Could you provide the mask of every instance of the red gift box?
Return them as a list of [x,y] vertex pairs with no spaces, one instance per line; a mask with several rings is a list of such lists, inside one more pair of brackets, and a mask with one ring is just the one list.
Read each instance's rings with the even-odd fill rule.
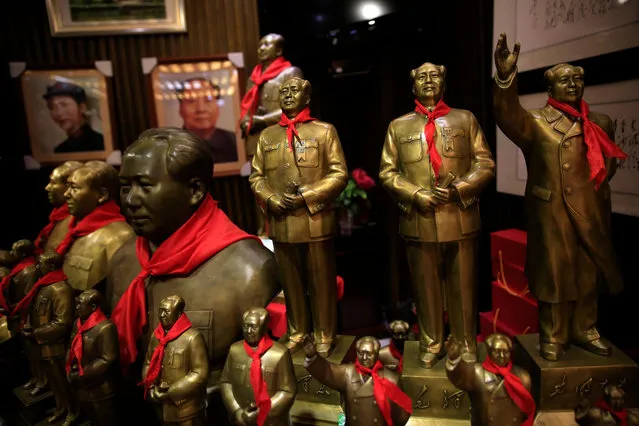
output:
[[492,276],[494,280],[502,282],[509,288],[514,291],[519,293],[524,292],[528,289],[528,282],[524,270],[524,266],[501,262],[499,259],[492,259]]
[[497,321],[495,321],[495,315],[491,312],[483,312],[479,314],[480,318],[480,329],[481,333],[477,340],[483,341],[491,334],[496,332],[504,334],[512,338],[517,335],[532,333],[532,324],[530,328],[527,327],[522,330],[518,330],[500,321],[498,315]]
[[512,264],[524,267],[526,262],[527,234],[525,231],[514,229],[508,229],[506,230],[498,231],[491,233],[491,259],[499,261],[501,252],[502,259],[504,264]]
[[498,315],[498,320],[502,323],[513,329],[522,331],[528,327],[530,332],[537,332],[538,326],[538,312],[537,301],[530,297],[530,292],[525,295],[520,292],[516,292],[506,287],[497,281],[493,281],[492,286],[492,312]]

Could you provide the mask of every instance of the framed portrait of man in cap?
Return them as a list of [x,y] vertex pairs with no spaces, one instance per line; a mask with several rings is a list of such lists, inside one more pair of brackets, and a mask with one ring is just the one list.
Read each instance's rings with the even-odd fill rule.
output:
[[20,80],[24,104],[31,151],[31,156],[40,163],[55,163],[71,160],[105,160],[114,149],[106,77],[97,69],[72,69],[68,70],[26,70],[20,76]]
[[149,94],[151,95],[150,108],[152,126],[183,128],[201,137],[210,146],[215,166],[214,176],[236,175],[240,173],[240,169],[247,161],[238,125],[240,110],[241,91],[240,84],[244,79],[241,68],[233,60],[233,54],[213,57],[190,59],[166,59],[144,58],[142,62],[144,71],[148,78]]

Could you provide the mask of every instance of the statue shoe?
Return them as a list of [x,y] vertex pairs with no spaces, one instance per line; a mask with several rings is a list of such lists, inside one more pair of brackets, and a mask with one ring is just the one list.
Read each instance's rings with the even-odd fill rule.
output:
[[30,389],[36,386],[37,380],[36,378],[31,378],[30,380],[23,385],[22,386],[23,389]]
[[546,342],[542,342],[540,346],[540,354],[543,359],[550,361],[558,361],[563,355],[565,351],[563,344],[557,343]]
[[30,393],[31,396],[34,397],[41,393],[44,389],[46,385],[47,384],[42,385],[38,384],[36,384],[29,393]]
[[608,344],[604,343],[601,339],[597,339],[585,342],[578,343],[579,346],[588,351],[595,354],[602,356],[610,356],[612,353],[612,347]]
[[438,361],[441,358],[438,354],[430,352],[423,352],[421,353],[420,354],[419,360],[420,366],[421,366],[428,369],[432,368]]
[[61,420],[66,417],[65,414],[66,414],[64,409],[57,410],[57,408],[52,415],[47,419],[47,423],[50,425],[57,423]]
[[461,351],[461,357],[465,362],[469,363],[473,363],[477,362],[477,356],[475,351],[468,347],[464,347]]
[[303,336],[300,340],[294,339],[290,339],[286,340],[285,344],[284,344],[291,354],[291,355],[303,348],[304,342],[304,338]]
[[330,355],[333,349],[333,344],[330,342],[326,342],[322,343],[317,343],[316,346],[316,350],[319,356],[326,358]]
[[67,415],[63,424],[63,426],[71,426],[75,424],[77,419],[78,419],[79,415],[78,413],[70,413],[70,411]]

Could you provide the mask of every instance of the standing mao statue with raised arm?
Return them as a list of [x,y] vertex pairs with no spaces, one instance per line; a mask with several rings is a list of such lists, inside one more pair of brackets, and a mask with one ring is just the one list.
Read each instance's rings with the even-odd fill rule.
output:
[[494,160],[476,117],[469,111],[451,108],[443,100],[447,70],[444,66],[425,63],[411,71],[416,109],[394,120],[389,125],[382,153],[379,176],[383,186],[396,201],[400,210],[399,233],[405,241],[419,326],[420,364],[427,369],[433,367],[442,355],[444,347],[444,290],[446,294],[450,331],[462,344],[462,355],[472,361],[476,359],[476,338],[477,310],[476,306],[477,240],[481,226],[479,198],[483,190],[494,178]]
[[516,44],[512,53],[508,49],[506,35],[501,34],[495,50],[496,73],[494,87],[494,105],[496,122],[505,135],[521,149],[526,160],[528,174],[525,193],[528,238],[526,272],[532,294],[539,300],[540,353],[543,358],[552,361],[560,359],[569,343],[574,343],[595,354],[610,356],[612,347],[602,340],[596,327],[598,288],[602,287],[614,294],[622,290],[623,280],[618,269],[610,231],[611,195],[609,181],[615,173],[618,158],[627,157],[614,142],[613,121],[606,115],[590,111],[584,99],[584,69],[568,64],[559,64],[544,72],[549,96],[545,107],[527,111],[519,103],[517,88],[517,63],[520,47]]

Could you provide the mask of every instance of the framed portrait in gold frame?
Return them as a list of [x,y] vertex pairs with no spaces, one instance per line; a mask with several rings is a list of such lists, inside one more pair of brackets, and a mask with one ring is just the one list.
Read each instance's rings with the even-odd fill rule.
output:
[[241,97],[244,84],[243,60],[240,54],[229,54],[203,57],[185,58],[142,58],[142,68],[147,77],[147,84],[150,119],[152,127],[178,127],[186,129],[199,136],[208,143],[211,148],[214,160],[214,176],[238,175],[246,161],[246,154],[239,127]]
[[32,158],[39,163],[55,164],[70,160],[107,160],[115,149],[110,98],[111,90],[111,61],[97,61],[93,67],[88,65],[73,67],[27,67],[24,63],[24,69],[13,76],[19,80]]
[[101,1],[89,0],[46,0],[48,14],[52,37],[97,35],[138,34],[180,32],[186,32],[185,0],[105,0]]

